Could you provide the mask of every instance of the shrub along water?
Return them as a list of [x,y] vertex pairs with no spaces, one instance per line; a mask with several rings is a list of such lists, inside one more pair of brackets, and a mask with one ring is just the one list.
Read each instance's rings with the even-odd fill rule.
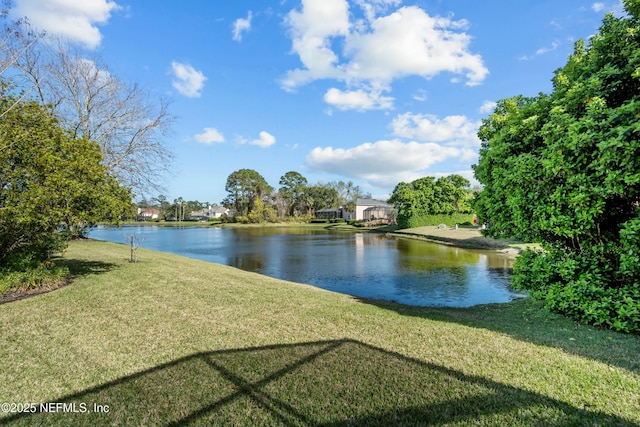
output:
[[474,205],[481,220],[493,223],[486,233],[492,237],[514,237],[543,244],[544,251],[527,252],[517,260],[513,281],[516,285],[533,291],[533,295],[545,301],[548,308],[584,322],[625,332],[640,333],[640,168],[640,35],[640,0],[624,0],[627,15],[622,17],[606,16],[598,34],[592,37],[586,48],[584,41],[578,41],[568,63],[555,72],[553,93],[532,98],[517,97],[499,101],[495,111],[481,126],[479,136],[483,143],[475,173],[484,188]]

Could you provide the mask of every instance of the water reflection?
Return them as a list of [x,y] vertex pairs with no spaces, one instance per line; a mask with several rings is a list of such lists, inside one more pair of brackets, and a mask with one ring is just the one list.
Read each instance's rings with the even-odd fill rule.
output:
[[294,228],[247,228],[231,229],[209,228],[169,228],[153,227],[99,228],[91,232],[91,237],[123,243],[123,236],[135,231],[143,237],[143,247],[229,265],[245,270],[293,281],[310,284],[327,289],[361,297],[389,300],[411,305],[438,306],[467,306],[484,303],[511,301],[516,295],[509,289],[510,259],[494,252],[462,249],[421,241],[394,238],[379,234],[333,232],[324,229]]

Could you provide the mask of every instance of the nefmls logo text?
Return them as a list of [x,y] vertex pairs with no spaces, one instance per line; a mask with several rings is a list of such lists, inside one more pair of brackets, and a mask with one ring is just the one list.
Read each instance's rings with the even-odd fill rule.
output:
[[86,403],[82,402],[78,403],[49,402],[39,404],[39,412],[44,413],[81,413],[94,412],[109,413],[109,405],[102,405],[94,404],[91,409]]
[[46,403],[41,403],[39,412],[46,413],[84,413],[88,412],[88,408],[86,403],[73,403],[51,402]]

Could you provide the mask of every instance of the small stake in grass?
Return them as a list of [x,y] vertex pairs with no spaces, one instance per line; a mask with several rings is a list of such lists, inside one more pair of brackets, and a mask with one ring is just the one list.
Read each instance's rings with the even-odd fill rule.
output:
[[134,232],[129,235],[125,235],[126,238],[130,247],[130,262],[136,263],[138,259],[137,254],[137,250],[140,246],[143,241],[143,237],[138,235]]

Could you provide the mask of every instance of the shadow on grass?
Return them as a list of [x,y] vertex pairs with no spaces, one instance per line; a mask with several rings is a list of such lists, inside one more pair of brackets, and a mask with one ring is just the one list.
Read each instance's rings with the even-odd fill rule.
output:
[[573,406],[545,396],[407,357],[356,341],[338,340],[197,353],[112,382],[49,402],[58,412],[43,413],[39,404],[36,413],[13,414],[0,419],[0,425],[45,425],[52,426],[97,425],[144,425],[167,426],[192,425],[233,425],[336,426],[359,425],[378,426],[401,425],[495,425],[499,426],[562,425],[605,425],[628,426],[635,425],[625,419]]
[[481,328],[508,335],[519,340],[539,345],[557,348],[569,353],[599,361],[640,374],[640,336],[625,334],[581,324],[564,316],[546,311],[542,302],[527,298],[508,303],[480,305],[467,308],[434,308],[409,306],[385,301],[364,299],[360,298],[362,302],[405,315],[440,321],[455,323],[475,328]]
[[54,259],[56,265],[59,266],[68,268],[71,275],[73,277],[101,274],[112,270],[117,267],[117,264],[99,261],[92,261],[75,259],[71,259],[64,257]]

